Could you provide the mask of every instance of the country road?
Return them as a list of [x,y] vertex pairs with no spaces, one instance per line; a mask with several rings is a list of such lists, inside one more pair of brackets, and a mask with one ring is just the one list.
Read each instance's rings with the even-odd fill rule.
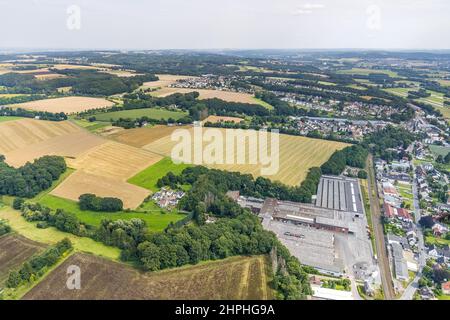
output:
[[378,257],[378,261],[384,296],[386,300],[391,300],[395,299],[395,294],[392,281],[387,250],[385,240],[381,218],[381,212],[379,199],[376,185],[374,168],[372,155],[369,155],[367,162],[368,178],[368,191],[370,202],[372,225],[373,223],[374,234]]

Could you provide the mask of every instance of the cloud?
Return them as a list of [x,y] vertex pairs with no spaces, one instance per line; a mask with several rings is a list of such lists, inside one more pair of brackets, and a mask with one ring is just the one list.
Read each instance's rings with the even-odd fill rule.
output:
[[324,4],[314,3],[306,3],[299,6],[298,7],[294,12],[293,14],[296,15],[300,15],[311,14],[316,10],[325,8],[325,6]]

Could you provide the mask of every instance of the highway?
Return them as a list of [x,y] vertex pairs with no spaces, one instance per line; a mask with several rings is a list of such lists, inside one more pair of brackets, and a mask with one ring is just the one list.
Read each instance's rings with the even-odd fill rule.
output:
[[380,268],[380,273],[385,300],[391,300],[395,299],[395,294],[393,286],[386,244],[382,225],[380,203],[377,190],[372,155],[369,155],[367,162],[368,178],[368,191],[370,202],[371,216],[373,227],[373,229],[377,251],[378,264]]

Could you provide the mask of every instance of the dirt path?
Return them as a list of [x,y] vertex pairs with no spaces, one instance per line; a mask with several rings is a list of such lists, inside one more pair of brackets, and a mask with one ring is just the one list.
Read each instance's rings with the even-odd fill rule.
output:
[[387,251],[381,217],[381,213],[380,204],[377,191],[376,192],[375,172],[374,172],[372,155],[370,155],[367,161],[368,179],[369,177],[368,192],[370,201],[371,213],[374,234],[378,257],[378,263],[380,267],[380,271],[384,296],[386,300],[393,300],[395,296],[391,275]]

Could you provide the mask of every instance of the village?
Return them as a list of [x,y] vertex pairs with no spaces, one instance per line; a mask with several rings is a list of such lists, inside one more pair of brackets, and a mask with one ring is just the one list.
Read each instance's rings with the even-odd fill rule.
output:
[[[436,144],[448,151],[446,133],[432,125],[422,118],[414,122],[414,129],[423,134],[423,139],[414,143],[404,150],[394,150],[406,155],[402,160],[388,162],[377,158],[375,164],[378,192],[382,198],[383,204],[382,209],[384,227],[395,291],[404,298],[425,299],[436,299],[440,295],[448,295],[450,283],[448,278],[439,278],[450,265],[450,238],[449,227],[450,204],[448,188],[449,184],[448,175],[437,168],[444,168],[445,158],[432,152]],[[412,288],[419,288],[416,292]]]

